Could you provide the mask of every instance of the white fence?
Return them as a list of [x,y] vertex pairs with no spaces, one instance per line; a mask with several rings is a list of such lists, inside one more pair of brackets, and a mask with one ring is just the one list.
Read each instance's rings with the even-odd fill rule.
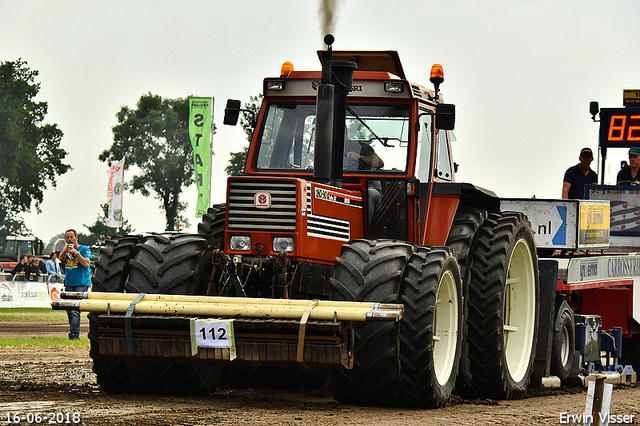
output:
[[41,307],[50,308],[52,301],[59,300],[59,296],[64,287],[64,278],[60,279],[56,276],[40,276],[38,281],[26,281],[24,276],[18,276],[14,279],[11,274],[0,274],[0,308],[15,307]]

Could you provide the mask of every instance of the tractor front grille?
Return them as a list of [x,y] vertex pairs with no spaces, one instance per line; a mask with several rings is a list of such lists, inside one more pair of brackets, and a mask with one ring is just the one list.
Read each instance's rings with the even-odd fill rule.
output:
[[[296,232],[296,181],[279,181],[244,179],[230,181],[229,197],[227,209],[230,230],[241,231],[288,232]],[[257,193],[267,193],[270,197],[270,207],[256,207],[255,198]]]

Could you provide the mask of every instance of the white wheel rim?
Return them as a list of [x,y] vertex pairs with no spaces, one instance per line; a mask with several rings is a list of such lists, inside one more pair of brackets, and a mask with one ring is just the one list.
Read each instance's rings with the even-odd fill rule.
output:
[[520,239],[516,244],[510,258],[504,294],[504,349],[507,367],[512,379],[516,382],[521,381],[525,376],[529,367],[532,348],[535,319],[535,276],[531,251],[525,239]]
[[459,316],[458,305],[458,296],[456,282],[454,276],[448,269],[442,276],[438,288],[434,310],[433,339],[433,350],[434,368],[436,379],[440,385],[445,385],[450,379],[455,360],[458,331],[458,320]]
[[569,359],[569,345],[570,337],[568,328],[563,325],[561,335],[561,364],[563,368],[567,366]]

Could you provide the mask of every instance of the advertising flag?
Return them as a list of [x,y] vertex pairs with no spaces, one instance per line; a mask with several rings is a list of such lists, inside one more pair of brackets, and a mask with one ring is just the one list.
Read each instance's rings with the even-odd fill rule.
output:
[[108,177],[107,197],[108,211],[109,216],[108,217],[107,226],[117,228],[122,227],[123,217],[122,211],[123,205],[123,177],[125,158],[124,158],[115,164],[107,171]]
[[195,217],[200,217],[208,212],[211,175],[211,121],[213,105],[213,98],[189,97],[189,134],[193,150],[195,174],[195,179],[198,191],[198,197]]

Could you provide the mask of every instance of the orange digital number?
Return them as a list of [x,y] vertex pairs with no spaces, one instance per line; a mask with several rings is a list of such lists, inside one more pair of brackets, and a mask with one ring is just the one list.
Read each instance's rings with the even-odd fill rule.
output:
[[[634,126],[629,125],[629,127],[627,139],[629,141],[640,141],[640,125]],[[634,115],[630,116],[631,121],[632,120],[640,119],[640,115]]]
[[[609,141],[622,141],[624,137],[624,132],[626,124],[626,120],[627,116],[625,115],[612,115],[610,121],[609,131],[608,138]],[[616,126],[615,122],[616,120],[620,120],[621,124]],[[616,131],[620,132],[617,136],[613,136],[613,133]]]

